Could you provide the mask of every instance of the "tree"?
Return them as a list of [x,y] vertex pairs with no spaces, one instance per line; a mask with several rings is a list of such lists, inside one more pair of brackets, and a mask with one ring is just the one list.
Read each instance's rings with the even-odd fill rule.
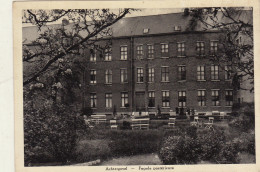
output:
[[[49,91],[40,84],[36,85],[36,83],[32,89],[24,94],[24,142],[25,162],[25,166],[29,165],[29,163],[50,162],[60,162],[65,163],[73,159],[73,154],[78,138],[77,132],[85,129],[84,121],[82,116],[76,115],[77,112],[72,108],[54,98],[53,96],[45,93]],[[56,88],[60,91],[61,87]]]
[[[248,89],[253,92],[254,88],[254,64],[253,41],[253,31],[252,12],[252,8],[233,8],[217,7],[215,8],[191,8],[189,11],[189,15],[192,17],[190,21],[190,25],[189,29],[194,30],[198,25],[202,25],[203,30],[209,30],[220,31],[222,34],[219,39],[219,43],[221,47],[219,54],[215,56],[211,56],[210,59],[215,62],[221,64],[229,64],[232,69],[223,69],[231,75],[232,83],[235,89]],[[244,80],[250,81],[250,88],[240,88],[240,83]],[[186,11],[187,14],[187,8]]]
[[[92,46],[96,47],[95,42],[101,39],[101,38],[111,36],[111,29],[109,27],[127,15],[133,9],[119,9],[117,13],[112,12],[108,9],[80,9],[58,10],[23,10],[23,23],[30,23],[37,26],[39,30],[39,37],[28,46],[26,45],[23,46],[23,63],[24,61],[30,70],[29,75],[24,75],[24,80],[23,84],[26,85],[33,82],[46,73],[57,64],[56,62],[66,56],[72,55],[70,58],[74,55],[83,52],[78,50],[86,47],[90,48]],[[46,25],[59,20],[64,17],[62,25]]]
[[[80,105],[81,101],[78,97],[85,93],[84,82],[85,68],[88,61],[85,57],[84,48],[96,48],[101,51],[108,45],[106,44],[102,47],[97,44],[99,40],[105,37],[111,36],[111,30],[109,27],[129,13],[131,9],[118,10],[118,15],[108,9],[92,9],[90,10],[24,10],[23,22],[32,24],[37,26],[39,35],[35,40],[26,45],[23,45],[24,91],[24,139],[25,165],[34,162],[58,161],[64,163],[73,159],[73,154],[78,138],[78,134],[85,126],[84,120],[80,113],[81,108]],[[62,24],[54,24],[52,23],[58,21],[63,18]]]

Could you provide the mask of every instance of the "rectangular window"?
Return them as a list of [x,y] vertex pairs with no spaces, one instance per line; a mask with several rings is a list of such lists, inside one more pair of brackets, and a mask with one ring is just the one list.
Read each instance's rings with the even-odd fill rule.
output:
[[198,41],[196,45],[197,53],[197,55],[201,56],[205,55],[205,46],[204,42]]
[[231,78],[232,68],[231,70],[231,65],[226,65],[225,68],[225,80],[230,80]]
[[162,43],[161,46],[161,53],[168,53],[168,44],[164,43]]
[[219,80],[219,66],[217,65],[211,65],[211,80]]
[[161,81],[164,82],[169,82],[169,67],[161,67]]
[[120,69],[120,79],[121,83],[124,83],[128,82],[127,75],[127,69]]
[[94,69],[90,71],[90,83],[92,84],[96,84],[96,69],[95,71]]
[[90,97],[91,108],[96,108],[97,106],[97,98],[96,93],[92,93],[91,92]]
[[197,80],[205,80],[205,66],[197,66]]
[[128,107],[129,106],[128,101],[128,93],[124,92],[122,93],[121,94],[121,107]]
[[210,54],[212,55],[216,55],[218,50],[218,41],[210,41]]
[[233,91],[231,90],[226,90],[225,93],[226,106],[232,106],[233,104]]
[[154,57],[154,46],[152,45],[147,45],[148,47],[148,57],[149,59],[153,59]]
[[143,68],[137,68],[137,82],[144,82],[144,73]]
[[127,46],[121,46],[120,49],[120,54],[121,60],[127,60]]
[[142,59],[143,57],[143,46],[142,45],[138,45],[137,48],[137,59]]
[[179,42],[181,43],[177,43],[177,50],[178,56],[185,56],[185,43],[183,42]]
[[220,99],[219,90],[213,90],[211,91],[212,97],[212,106],[220,106]]
[[90,49],[90,61],[92,62],[96,62],[96,50],[92,49]]
[[148,94],[149,99],[148,103],[148,107],[155,107],[155,92],[153,91],[149,91]]
[[105,94],[106,108],[112,108],[112,93],[107,93]]
[[178,66],[178,74],[179,80],[186,80],[186,66]]
[[186,91],[179,91],[178,94],[178,106],[181,107],[186,107]]
[[112,70],[106,70],[105,73],[105,83],[108,84],[112,84]]
[[148,71],[148,82],[154,82],[154,68],[149,68]]
[[169,91],[162,91],[162,107],[170,107],[170,96]]
[[106,49],[105,50],[105,61],[111,61],[112,59],[112,48],[111,47]]
[[207,91],[203,90],[198,90],[198,105],[201,106],[205,106],[206,104],[206,99],[205,92]]
[[161,57],[164,58],[168,58],[169,54],[168,53],[168,44],[164,43],[162,43],[161,46]]

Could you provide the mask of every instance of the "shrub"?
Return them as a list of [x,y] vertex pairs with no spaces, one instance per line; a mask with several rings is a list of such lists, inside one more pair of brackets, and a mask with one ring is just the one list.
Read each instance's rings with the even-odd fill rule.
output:
[[68,108],[62,105],[50,106],[45,105],[42,109],[35,110],[29,107],[25,107],[24,112],[24,145],[25,167],[30,163],[41,163],[48,162],[52,161],[65,163],[73,158],[72,153],[75,147],[76,142],[77,138],[77,132],[82,129],[84,121],[82,117],[72,115],[75,113]]
[[187,116],[185,115],[180,115],[176,116],[176,119],[187,119]]
[[255,141],[250,141],[248,145],[247,146],[247,152],[253,155],[255,155]]
[[232,112],[236,112],[239,111],[239,110],[241,106],[241,104],[239,103],[234,103],[232,107]]
[[254,120],[246,117],[244,117],[246,116],[242,117],[242,119],[240,118],[236,118],[232,120],[229,122],[229,126],[236,131],[241,132],[247,132],[252,129],[254,129]]
[[231,115],[229,118],[229,120],[235,117],[239,117],[239,112],[231,112],[230,116]]
[[185,129],[186,134],[191,137],[193,138],[197,138],[197,127],[193,126],[189,126],[189,127]]
[[229,143],[228,143],[224,145],[223,146],[220,150],[218,154],[218,156],[216,156],[216,161],[219,162],[223,163],[224,164],[230,164],[239,163],[238,151],[239,153],[238,145],[231,142]]
[[199,159],[199,154],[201,150],[200,146],[197,141],[193,138],[186,135],[184,136],[169,136],[164,142],[161,149],[160,148],[159,156],[160,158],[164,164],[192,164],[196,163]]
[[93,109],[90,107],[85,107],[81,109],[81,113],[82,115],[91,116],[93,113]]
[[167,125],[168,127],[168,120],[158,119],[154,120],[151,120],[150,123],[149,128],[152,129],[162,129],[162,127]]
[[131,129],[131,123],[127,121],[123,121],[123,124],[122,129],[125,130]]
[[253,134],[243,132],[243,133],[240,134],[240,136],[234,139],[234,142],[237,143],[239,151],[242,152],[244,151],[251,154],[255,155],[255,135]]
[[203,133],[198,135],[198,141],[202,148],[202,150],[200,158],[203,160],[207,160],[207,161],[211,160],[214,161],[214,159],[218,156],[219,152],[224,145],[225,143],[225,138],[224,133],[217,130],[213,130],[215,131],[207,131]]
[[223,131],[216,130],[212,131],[207,131],[203,130],[203,132],[196,132],[196,129],[192,127],[187,128],[182,130],[177,130],[175,136],[169,135],[167,137],[163,143],[159,153],[160,158],[164,164],[193,164],[201,160],[206,161],[217,163],[239,163],[238,154],[238,150],[239,152],[238,146],[235,142],[227,143]]
[[[45,163],[54,162],[56,161],[54,156],[48,151],[44,150],[44,148],[39,146],[34,146],[36,147],[31,147],[30,151],[29,149],[25,149],[25,164],[26,166],[32,163]],[[25,147],[27,146],[26,144]]]

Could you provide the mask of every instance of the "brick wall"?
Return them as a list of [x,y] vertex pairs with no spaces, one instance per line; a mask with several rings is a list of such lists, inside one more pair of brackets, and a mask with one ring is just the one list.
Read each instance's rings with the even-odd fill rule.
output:
[[[162,107],[162,90],[170,90],[170,108],[162,108],[163,111],[175,110],[175,107],[178,107],[178,91],[186,91],[187,107],[195,109],[199,111],[210,111],[214,110],[225,111],[230,111],[232,107],[225,107],[225,89],[232,89],[231,81],[225,81],[224,66],[220,67],[220,74],[219,72],[220,81],[211,81],[210,68],[213,63],[209,60],[210,40],[218,40],[220,35],[212,32],[213,33],[186,33],[170,35],[163,35],[140,37],[136,37],[131,40],[130,38],[115,38],[112,42],[112,62],[106,62],[97,55],[97,61],[88,63],[88,69],[96,69],[97,73],[97,84],[91,86],[89,83],[90,76],[87,70],[86,81],[87,84],[86,89],[87,93],[95,92],[97,95],[97,107],[96,112],[112,112],[114,108],[108,109],[105,108],[105,93],[112,93],[112,104],[117,106],[117,111],[119,112],[135,110],[136,101],[132,101],[132,95],[134,100],[136,99],[135,92],[145,92],[145,105],[148,106],[148,97],[147,93],[151,90],[155,91],[155,108],[149,108],[149,111],[156,111],[158,105]],[[206,89],[206,107],[198,107],[197,89]],[[220,107],[213,107],[212,104],[211,89],[220,89]],[[196,50],[196,41],[205,41],[205,57],[198,57]],[[165,83],[161,82],[161,66],[169,66],[169,82]],[[129,93],[129,108],[120,108],[121,104],[121,92],[125,91]],[[197,65],[205,65],[205,81],[197,81]],[[186,81],[179,81],[178,76],[178,65],[186,65]],[[153,67],[155,70],[155,83],[147,83],[147,67]],[[185,53],[186,57],[177,57],[177,42],[185,42]],[[120,68],[127,68],[128,72],[128,83],[120,84]],[[111,69],[113,73],[113,80],[112,85],[105,85],[105,70]],[[128,60],[124,61],[120,59],[120,46],[127,45],[128,49]],[[147,59],[147,44],[154,44],[155,58],[150,60]],[[144,69],[144,83],[136,83],[137,72],[136,68],[140,67]],[[169,53],[165,56],[169,58],[161,58],[161,43],[168,43],[169,47]],[[143,45],[144,59],[140,60],[136,59],[137,55],[137,45]],[[90,98],[88,93],[85,98],[87,104],[89,104]],[[131,61],[133,51],[133,65]],[[132,69],[134,71],[133,76],[131,73]],[[132,42],[133,49],[131,49],[131,44]],[[134,68],[131,69],[132,64]]]

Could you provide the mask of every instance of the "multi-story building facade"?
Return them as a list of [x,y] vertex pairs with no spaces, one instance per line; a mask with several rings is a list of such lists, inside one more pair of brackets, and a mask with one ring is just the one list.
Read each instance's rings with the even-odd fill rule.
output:
[[[213,57],[217,58],[223,48],[220,42],[223,33],[217,30],[204,30],[199,22],[194,28],[190,26],[190,16],[183,13],[175,13],[171,14],[125,18],[123,18],[111,27],[113,33],[111,37],[102,39],[100,45],[108,41],[110,46],[103,51],[98,51],[93,48],[89,49],[84,49],[84,58],[88,58],[86,68],[82,76],[83,80],[83,94],[78,96],[81,99],[83,108],[89,107],[93,109],[93,114],[112,114],[116,112],[119,114],[129,114],[142,111],[154,114],[159,110],[163,113],[168,113],[180,108],[187,109],[193,109],[199,112],[209,112],[214,111],[227,112],[231,112],[233,104],[237,102],[242,98],[239,90],[233,89],[231,68],[230,64],[220,64],[211,60]],[[30,38],[33,32],[29,28],[25,28],[23,33],[24,37]],[[248,97],[246,92],[242,94]]]
[[114,32],[110,49],[105,51],[103,55],[89,53],[89,61],[86,73],[85,84],[85,106],[90,106],[93,110],[95,114],[112,114],[116,108],[117,114],[129,114],[135,111],[144,111],[156,114],[159,108],[162,113],[168,113],[177,109],[175,108],[194,109],[199,112],[216,111],[220,111],[231,112],[232,105],[237,99],[236,97],[237,93],[232,89],[230,69],[229,64],[218,64],[211,61],[209,57],[214,56],[218,57],[219,50],[223,47],[218,43],[222,32],[216,31],[202,31],[198,28],[191,31],[189,30],[189,16],[185,16],[181,13],[172,14],[129,18],[123,19],[112,28]]

